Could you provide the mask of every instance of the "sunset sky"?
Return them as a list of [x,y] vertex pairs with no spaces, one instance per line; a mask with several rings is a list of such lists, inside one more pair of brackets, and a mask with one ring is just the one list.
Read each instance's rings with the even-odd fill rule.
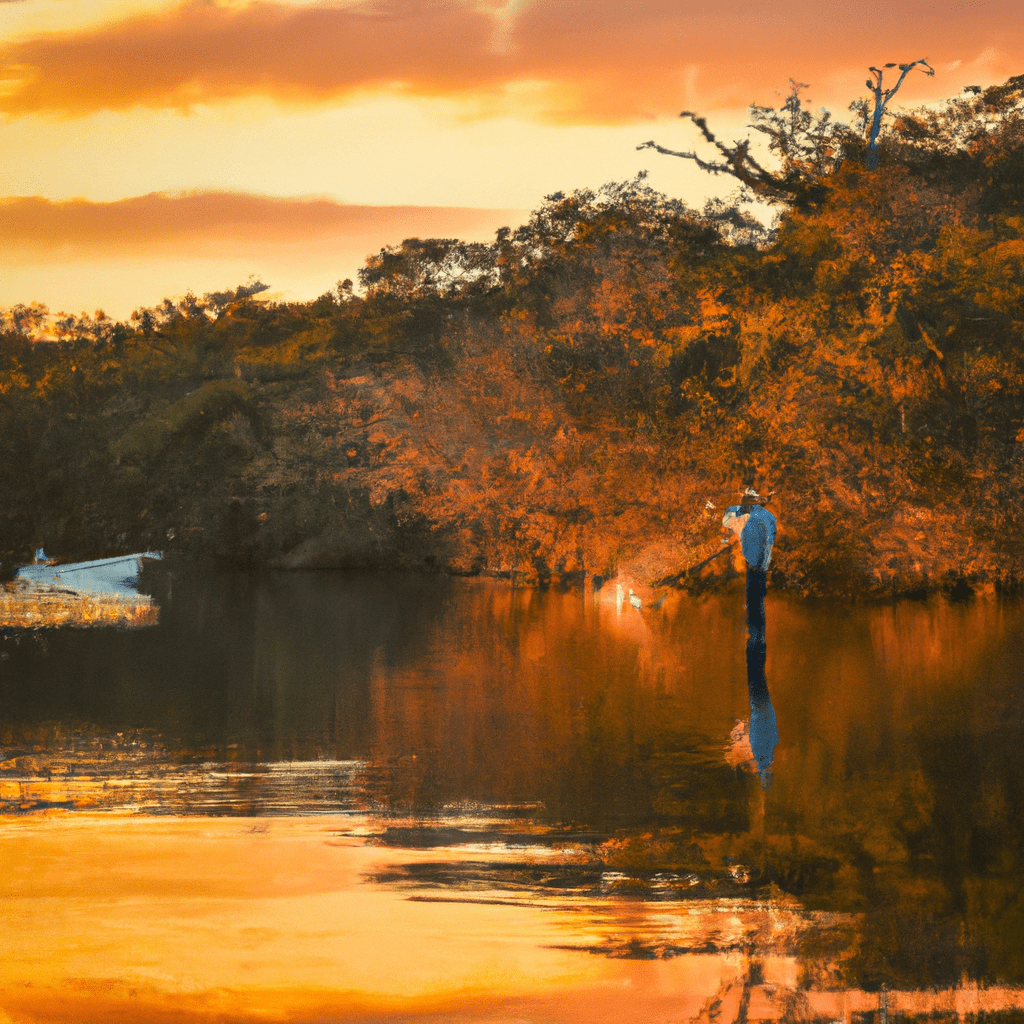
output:
[[740,136],[749,103],[778,104],[791,77],[808,84],[808,99],[843,116],[849,101],[864,94],[867,65],[927,58],[937,74],[910,76],[897,99],[909,107],[1024,73],[1024,10],[1018,0],[773,0],[505,0],[252,0],[0,0],[0,306],[37,300],[67,311],[103,309],[119,317],[190,288],[198,293],[231,287],[255,273],[282,299],[310,299],[355,273],[367,253],[414,235],[489,239],[500,225],[515,226],[551,192],[601,184],[649,169],[654,186],[697,205],[731,189],[729,180],[708,178],[686,163],[635,148],[647,139],[686,149],[696,140],[677,115],[684,108],[705,112],[726,138]]

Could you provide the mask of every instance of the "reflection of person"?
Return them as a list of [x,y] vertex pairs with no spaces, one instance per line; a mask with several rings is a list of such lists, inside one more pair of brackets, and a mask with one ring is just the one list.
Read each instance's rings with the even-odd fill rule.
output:
[[749,742],[763,790],[767,790],[771,783],[775,748],[779,741],[776,717],[767,684],[765,671],[766,647],[764,640],[748,637],[747,652],[748,693],[751,710],[749,726]]
[[765,673],[766,651],[765,618],[765,599],[767,587],[767,570],[770,563],[776,532],[776,517],[760,504],[729,506],[723,518],[723,526],[739,538],[747,567],[746,595],[748,635],[747,644],[747,663],[748,687],[751,710],[749,740],[763,788],[770,786],[774,751],[779,739],[775,715],[768,689]]

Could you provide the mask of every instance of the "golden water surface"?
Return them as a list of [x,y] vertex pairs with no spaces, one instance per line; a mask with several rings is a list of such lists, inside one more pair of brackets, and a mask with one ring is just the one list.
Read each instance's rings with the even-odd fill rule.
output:
[[[978,1016],[1024,1010],[1024,790],[1017,772],[1022,726],[1019,665],[1024,615],[1015,603],[934,601],[879,607],[813,605],[768,597],[767,707],[748,686],[742,592],[634,608],[609,589],[570,593],[515,590],[502,584],[318,573],[264,578],[175,579],[156,626],[142,633],[62,630],[10,632],[0,640],[0,1021],[621,1021],[887,1020],[891,1016]],[[769,712],[778,727],[767,768],[753,757]]]

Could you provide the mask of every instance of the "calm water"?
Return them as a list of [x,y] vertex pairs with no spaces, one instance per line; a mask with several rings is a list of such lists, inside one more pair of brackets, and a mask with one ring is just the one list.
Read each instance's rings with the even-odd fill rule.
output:
[[[202,576],[160,567],[152,581],[162,620],[150,630],[10,633],[0,643],[0,806],[8,815],[38,816],[54,808],[154,815],[338,816],[338,835],[405,852],[365,881],[422,900],[527,900],[558,907],[578,900],[626,901],[644,913],[565,935],[563,946],[585,955],[663,959],[731,949],[751,956],[783,951],[800,963],[799,985],[920,990],[977,981],[987,986],[1024,984],[1024,698],[1021,687],[1024,605],[992,601],[907,603],[879,608],[813,604],[768,595],[766,685],[749,685],[742,589],[707,599],[670,598],[661,609],[617,608],[612,587],[585,593],[537,592],[486,581],[327,573]],[[678,914],[686,907],[705,908],[699,924]],[[757,923],[770,906],[778,928]]]

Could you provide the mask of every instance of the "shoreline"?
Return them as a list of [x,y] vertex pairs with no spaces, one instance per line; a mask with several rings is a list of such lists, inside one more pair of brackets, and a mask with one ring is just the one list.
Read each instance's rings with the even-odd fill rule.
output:
[[158,621],[159,609],[151,597],[142,594],[132,597],[110,594],[94,594],[69,588],[20,580],[4,583],[0,588],[0,629],[35,629],[66,626],[79,627],[113,626],[134,628],[154,625]]

